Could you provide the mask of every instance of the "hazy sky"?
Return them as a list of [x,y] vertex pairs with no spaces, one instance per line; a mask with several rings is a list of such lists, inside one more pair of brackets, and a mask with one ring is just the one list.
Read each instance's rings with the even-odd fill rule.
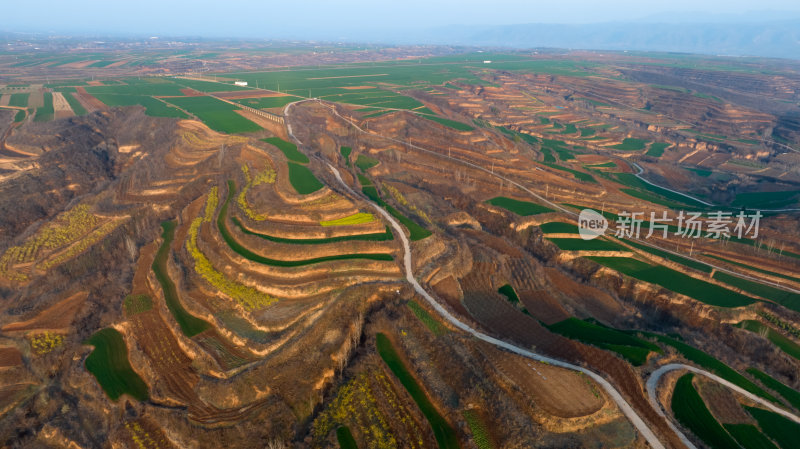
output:
[[688,20],[695,21],[711,14],[730,14],[742,17],[757,17],[749,12],[753,10],[790,12],[771,15],[778,18],[790,16],[800,17],[800,2],[783,0],[703,0],[550,0],[546,1],[524,0],[406,0],[402,1],[332,0],[258,0],[207,1],[201,0],[27,0],[4,3],[1,30],[20,31],[104,33],[249,37],[273,38],[283,36],[294,38],[315,34],[328,35],[339,32],[347,36],[352,29],[371,30],[407,28],[426,28],[458,24],[494,25],[528,23],[582,23],[631,20],[662,15],[670,21],[681,20],[682,12]]

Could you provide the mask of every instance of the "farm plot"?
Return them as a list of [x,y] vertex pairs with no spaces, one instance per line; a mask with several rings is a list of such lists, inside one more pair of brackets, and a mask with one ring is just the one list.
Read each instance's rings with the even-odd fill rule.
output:
[[152,265],[152,268],[162,288],[167,306],[184,334],[189,337],[196,335],[204,331],[210,327],[209,323],[189,313],[181,304],[175,284],[169,276],[167,268],[167,262],[170,252],[170,247],[173,240],[176,224],[172,221],[162,223],[163,234],[162,235],[163,241],[157,252]]
[[269,137],[261,140],[278,148],[285,156],[290,161],[305,164],[310,162],[307,156],[298,150],[296,145],[277,137]]
[[289,95],[283,96],[262,97],[254,98],[241,98],[233,99],[234,102],[257,109],[262,109],[279,108],[295,101],[302,100],[298,97]]
[[748,413],[755,418],[764,434],[776,442],[783,449],[795,448],[797,445],[797,436],[800,435],[800,425],[776,413],[755,407],[745,407]]
[[121,84],[98,86],[89,86],[85,87],[86,92],[96,96],[101,95],[145,96],[182,96],[180,86],[165,78],[146,78],[141,80],[134,78],[129,78],[122,81],[126,84]]
[[362,179],[362,192],[370,199],[385,209],[390,214],[394,217],[404,226],[409,230],[409,237],[411,241],[421,240],[433,234],[432,232],[418,224],[404,215],[399,211],[384,201],[379,195],[376,187],[370,184],[364,184]]
[[778,347],[784,352],[794,358],[800,360],[800,345],[799,345],[773,328],[755,320],[746,320],[737,324],[737,327],[756,333],[766,338]]
[[9,101],[9,106],[22,107],[28,107],[28,103],[30,94],[28,93],[16,93],[11,95]]
[[629,361],[635,366],[639,366],[645,363],[651,352],[662,353],[661,349],[657,345],[618,330],[585,321],[573,317],[546,327],[551,331],[562,335],[568,338],[584,342],[618,353]]
[[719,307],[740,307],[755,303],[757,300],[716,285],[692,277],[682,273],[660,265],[651,265],[632,258],[618,257],[605,257],[587,256],[587,258],[619,272],[632,277],[690,297],[707,304]]
[[712,270],[710,266],[697,261],[676,255],[672,253],[626,239],[622,239],[623,242],[638,249],[657,256],[700,271],[706,273],[710,273]]
[[521,216],[528,216],[554,211],[551,209],[531,202],[518,200],[500,196],[491,199],[485,202],[503,208]]
[[231,216],[231,220],[243,233],[265,239],[266,240],[278,243],[309,245],[333,243],[356,240],[373,241],[387,241],[393,239],[393,235],[387,226],[386,232],[380,233],[358,234],[333,237],[299,239],[278,237],[266,234],[255,232],[248,229],[244,226],[238,218]]
[[168,102],[179,107],[196,116],[213,130],[225,133],[240,133],[255,132],[263,129],[251,121],[236,113],[237,107],[223,101],[207,96],[201,96],[199,97],[172,97],[164,99]]
[[53,99],[54,117],[59,118],[69,117],[74,115],[70,105],[62,92],[56,92],[51,95],[53,95]]
[[454,429],[441,415],[428,398],[424,390],[405,366],[402,360],[395,350],[387,336],[379,332],[376,336],[376,344],[378,352],[386,364],[405,388],[417,404],[431,426],[440,449],[453,448],[459,448],[458,439]]
[[716,271],[713,277],[718,280],[747,292],[772,301],[794,311],[800,311],[800,294],[798,294],[770,286],[738,277],[727,273]]
[[607,147],[608,148],[624,151],[639,151],[644,150],[648,143],[648,141],[642,139],[634,138],[625,138],[621,144],[619,144]]
[[122,336],[118,331],[112,328],[105,328],[95,333],[85,342],[95,348],[85,361],[85,368],[94,375],[98,382],[109,397],[116,401],[121,395],[126,394],[140,401],[148,399],[148,387],[141,378],[132,368],[128,359],[128,351]]
[[316,177],[307,166],[292,162],[288,162],[289,174],[289,180],[294,189],[301,195],[305,195],[313,193],[323,188],[324,186]]
[[369,223],[375,220],[375,218],[372,214],[360,212],[355,214],[344,217],[338,219],[323,221],[319,222],[321,226],[345,226],[358,224]]
[[54,117],[55,113],[53,101],[53,94],[49,92],[43,93],[43,106],[37,108],[34,117],[34,121],[41,122],[51,121]]
[[118,94],[94,94],[95,98],[110,107],[125,106],[132,106],[139,105],[145,107],[145,114],[150,116],[161,117],[189,118],[186,114],[179,109],[166,104],[164,102],[149,96]]
[[378,165],[380,161],[376,159],[363,154],[359,154],[356,160],[355,165],[363,172],[367,172],[371,168]]
[[548,238],[547,239],[556,245],[560,249],[563,251],[625,251],[628,249],[609,240],[601,239],[586,240],[573,238]]
[[228,229],[225,220],[229,203],[235,190],[235,185],[233,181],[228,181],[229,190],[228,195],[223,205],[217,218],[217,226],[221,235],[230,248],[243,257],[254,262],[266,265],[286,267],[293,267],[309,265],[334,260],[349,260],[358,259],[369,260],[390,261],[394,258],[389,254],[372,253],[356,254],[342,254],[302,260],[280,260],[268,258],[255,253],[242,245],[235,239]]
[[761,382],[765,386],[778,393],[792,405],[795,409],[800,410],[800,392],[791,388],[775,379],[763,372],[754,368],[748,368],[746,371]]
[[712,448],[734,448],[739,446],[736,442],[713,416],[692,384],[694,373],[684,374],[678,381],[673,392],[671,407],[676,419]]

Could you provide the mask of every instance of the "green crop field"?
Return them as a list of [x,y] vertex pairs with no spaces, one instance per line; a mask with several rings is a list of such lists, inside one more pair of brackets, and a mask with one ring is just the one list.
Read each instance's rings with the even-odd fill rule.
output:
[[585,182],[593,183],[597,183],[595,178],[589,174],[576,170],[569,168],[553,163],[543,162],[539,162],[542,164],[551,168],[566,172],[572,174],[575,179]]
[[617,164],[611,161],[608,162],[595,164],[585,165],[584,164],[584,168],[592,169],[609,168],[616,168]]
[[554,211],[551,209],[531,202],[518,200],[500,196],[491,199],[485,202],[503,208],[521,216],[528,216]]
[[713,277],[718,280],[747,292],[775,302],[789,309],[800,312],[800,294],[791,292],[767,285],[745,279],[722,272],[716,271]]
[[665,288],[693,298],[710,305],[721,307],[739,307],[755,303],[757,300],[724,288],[692,277],[664,266],[648,264],[631,258],[609,257],[596,257],[590,256],[589,259],[627,275]]
[[789,402],[795,409],[800,410],[800,392],[782,383],[763,372],[754,368],[748,368],[746,371],[761,382],[765,386],[776,392]]
[[302,195],[313,193],[323,188],[324,186],[316,177],[307,166],[292,162],[288,162],[289,174],[290,183],[297,192]]
[[339,426],[336,430],[337,440],[339,444],[340,449],[358,449],[357,444],[351,432],[347,426]]
[[148,399],[148,387],[141,378],[132,368],[128,359],[128,352],[122,335],[116,330],[112,328],[104,328],[95,333],[84,343],[95,347],[93,351],[85,360],[85,368],[94,375],[98,382],[109,397],[115,401],[123,394],[127,394],[140,401]]
[[506,296],[509,301],[514,304],[519,304],[520,300],[514,288],[509,284],[505,284],[498,289],[498,292]]
[[636,138],[625,138],[622,143],[608,147],[609,148],[624,151],[639,151],[645,149],[648,141]]
[[579,230],[577,225],[571,223],[559,222],[547,222],[549,223],[544,223],[539,226],[543,233],[548,234],[578,234]]
[[646,153],[644,153],[648,156],[659,158],[661,157],[666,149],[672,145],[670,143],[658,142],[654,142],[650,144],[650,145]]
[[24,108],[28,106],[28,102],[30,94],[28,93],[16,93],[11,95],[9,101],[9,106],[20,107]]
[[762,269],[754,266],[751,264],[747,264],[720,257],[715,255],[709,254],[704,254],[704,256],[731,264],[737,266],[749,269],[750,270],[765,274],[797,282],[800,282],[800,277],[796,277],[790,276],[784,274]]
[[196,335],[204,331],[210,327],[209,323],[189,313],[181,304],[175,284],[169,276],[167,267],[170,250],[170,246],[174,238],[176,223],[173,221],[167,221],[162,223],[162,235],[163,241],[157,252],[152,264],[152,268],[162,288],[167,306],[173,316],[184,334],[189,337]]
[[614,242],[603,239],[584,240],[579,238],[546,238],[556,245],[560,249],[564,251],[627,251],[627,248],[621,246]]
[[355,164],[361,171],[365,172],[371,168],[378,165],[380,161],[376,159],[363,154],[359,154],[355,163]]
[[424,115],[420,115],[427,119],[441,124],[459,131],[471,131],[475,128],[460,121],[451,120],[446,118],[436,116]]
[[74,97],[72,93],[64,93],[63,95],[73,111],[75,115],[79,116],[86,115],[87,111],[81,103]]
[[755,426],[748,424],[724,424],[725,429],[736,441],[740,443],[743,448],[748,449],[778,449],[778,447]]
[[125,311],[128,316],[151,310],[153,306],[153,302],[149,295],[143,294],[138,295],[129,295],[124,298],[123,304]]
[[694,374],[690,373],[682,376],[677,382],[673,392],[671,406],[676,419],[684,426],[690,430],[712,449],[726,449],[739,447],[737,443],[726,431],[714,417],[704,403],[701,397],[692,384]]
[[[639,191],[639,195],[632,194],[629,189],[621,189],[626,193],[632,196],[652,202],[656,204],[661,204],[671,208],[680,209],[686,205],[702,209],[708,207],[698,202],[677,193],[646,183],[631,173],[616,173],[612,175],[615,180],[624,185],[631,187],[637,191]],[[646,195],[645,192],[649,192],[658,196],[656,197]]]
[[146,108],[145,114],[150,116],[161,117],[189,118],[184,112],[161,101],[152,97],[136,95],[102,94],[96,94],[95,97],[102,102],[110,107],[123,106],[129,106],[140,105]]
[[618,330],[572,317],[562,321],[546,327],[551,331],[572,339],[577,340],[619,353],[634,365],[639,366],[645,363],[650,352],[662,353],[661,349],[655,344]]
[[238,218],[232,215],[231,219],[236,226],[244,233],[278,243],[299,244],[310,245],[332,243],[357,240],[370,241],[387,241],[393,239],[393,235],[387,225],[386,232],[379,233],[359,234],[325,238],[313,238],[303,239],[285,238],[273,236],[266,234],[251,231],[245,227]]
[[767,392],[726,364],[704,352],[678,340],[662,335],[646,332],[642,332],[643,335],[654,338],[659,342],[673,347],[688,360],[712,372],[738,386],[748,391],[772,402],[776,403],[780,403],[776,398]]
[[755,320],[746,320],[737,324],[737,327],[756,333],[765,337],[787,354],[799,360],[800,360],[800,346],[792,340],[788,338],[773,328]]
[[448,333],[448,330],[425,309],[412,299],[407,304],[414,314],[434,335],[439,336]]
[[171,81],[183,87],[187,87],[202,92],[218,92],[241,91],[251,90],[252,85],[248,87],[242,86],[238,86],[230,82],[225,82],[207,81],[179,78],[175,78]]
[[345,161],[347,166],[349,167],[351,166],[350,159],[350,155],[352,151],[352,148],[347,146],[341,146],[340,148],[340,152]]
[[26,112],[22,110],[18,110],[16,114],[15,115],[14,121],[15,123],[22,122],[25,118],[26,116]]
[[242,133],[259,131],[263,129],[256,124],[240,115],[234,111],[238,108],[230,104],[211,97],[202,96],[200,97],[185,97],[167,98],[166,101],[183,109],[196,116],[212,129],[220,132],[229,133]]
[[49,92],[45,92],[43,95],[44,105],[41,107],[36,109],[36,112],[34,116],[34,121],[40,122],[44,122],[51,121],[54,117],[53,94]]
[[181,88],[182,87],[165,78],[146,78],[141,80],[134,78],[129,78],[122,81],[126,84],[118,84],[107,86],[89,86],[85,87],[86,91],[94,96],[101,95],[122,95],[145,96],[182,96]]
[[414,241],[421,240],[433,234],[432,232],[426,229],[404,215],[399,211],[381,199],[377,191],[377,188],[371,185],[367,185],[362,188],[362,192],[370,199],[385,209],[390,214],[409,230],[409,240]]
[[556,161],[556,160],[551,149],[549,148],[542,147],[541,150],[540,150],[543,156],[543,162],[548,164],[557,162]]
[[763,192],[738,193],[731,205],[734,207],[743,207],[763,209],[774,209],[790,207],[797,204],[800,199],[800,190],[795,190],[791,191]]
[[323,221],[320,222],[320,225],[325,227],[332,226],[344,226],[360,224],[372,222],[376,219],[372,214],[360,212],[344,217],[338,219]]
[[287,159],[291,161],[306,164],[310,162],[307,156],[298,150],[296,145],[277,137],[269,137],[261,140],[274,146],[281,150]]
[[379,332],[376,336],[376,347],[381,357],[389,368],[405,388],[417,404],[431,426],[436,440],[440,449],[460,448],[455,430],[440,414],[428,398],[425,392],[413,376],[407,369],[388,338]]
[[292,102],[300,100],[300,97],[290,96],[277,96],[275,97],[270,97],[248,98],[232,100],[237,103],[258,109],[280,108]]
[[495,449],[496,447],[490,435],[487,424],[481,418],[479,414],[472,410],[464,410],[462,414],[469,427],[473,437],[473,441],[478,449]]
[[[712,269],[709,265],[677,255],[627,239],[621,239],[627,244],[641,250],[660,257],[677,263],[706,273],[711,273]],[[659,231],[655,231],[654,234],[657,235]]]
[[790,420],[776,413],[758,408],[745,406],[745,408],[751,416],[755,418],[764,434],[777,443],[783,449],[792,449],[797,447],[798,439],[798,435],[800,435],[800,424]]
[[224,240],[233,251],[245,258],[251,261],[265,265],[287,267],[293,267],[309,265],[334,260],[352,260],[356,259],[367,260],[373,260],[390,261],[394,259],[390,254],[370,253],[358,254],[345,254],[322,257],[310,259],[296,260],[280,260],[264,257],[253,252],[239,243],[228,230],[225,219],[230,201],[233,196],[236,189],[235,183],[230,179],[228,182],[229,191],[225,201],[217,217],[217,226]]

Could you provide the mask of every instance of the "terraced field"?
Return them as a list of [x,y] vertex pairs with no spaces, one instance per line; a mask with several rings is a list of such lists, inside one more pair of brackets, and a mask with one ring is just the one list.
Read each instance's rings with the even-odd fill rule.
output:
[[128,359],[128,351],[122,336],[119,332],[111,328],[106,328],[95,333],[85,343],[94,346],[94,350],[86,359],[85,363],[86,369],[94,375],[106,393],[112,400],[116,400],[125,393],[138,401],[145,401],[148,397],[148,387],[132,368]]

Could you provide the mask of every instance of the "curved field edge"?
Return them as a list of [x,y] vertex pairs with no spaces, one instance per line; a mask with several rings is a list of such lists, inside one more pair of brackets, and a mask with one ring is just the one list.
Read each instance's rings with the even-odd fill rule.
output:
[[152,268],[158,281],[162,288],[167,306],[173,316],[183,332],[187,337],[191,337],[204,331],[210,327],[209,323],[191,314],[184,308],[180,302],[175,284],[168,275],[167,264],[171,244],[174,238],[176,223],[173,221],[166,221],[161,224],[163,230],[162,235],[163,241],[153,261]]
[[428,398],[422,388],[405,366],[386,335],[379,332],[376,336],[376,347],[381,357],[415,401],[431,426],[439,448],[460,448],[456,434],[454,429],[441,415]]
[[112,328],[104,328],[92,335],[84,344],[94,346],[94,350],[86,359],[84,364],[87,370],[92,373],[104,391],[115,402],[121,395],[126,394],[140,401],[148,399],[148,387],[142,379],[133,369],[128,359],[128,351],[122,336],[118,331]]
[[229,179],[228,184],[228,194],[217,218],[217,226],[221,235],[230,248],[239,255],[251,261],[266,265],[285,267],[295,267],[309,265],[328,261],[339,260],[351,260],[358,259],[384,261],[390,261],[394,260],[391,254],[345,254],[301,260],[280,260],[264,257],[253,252],[239,243],[233,236],[228,229],[225,220],[227,213],[227,209],[236,189],[235,181]]

